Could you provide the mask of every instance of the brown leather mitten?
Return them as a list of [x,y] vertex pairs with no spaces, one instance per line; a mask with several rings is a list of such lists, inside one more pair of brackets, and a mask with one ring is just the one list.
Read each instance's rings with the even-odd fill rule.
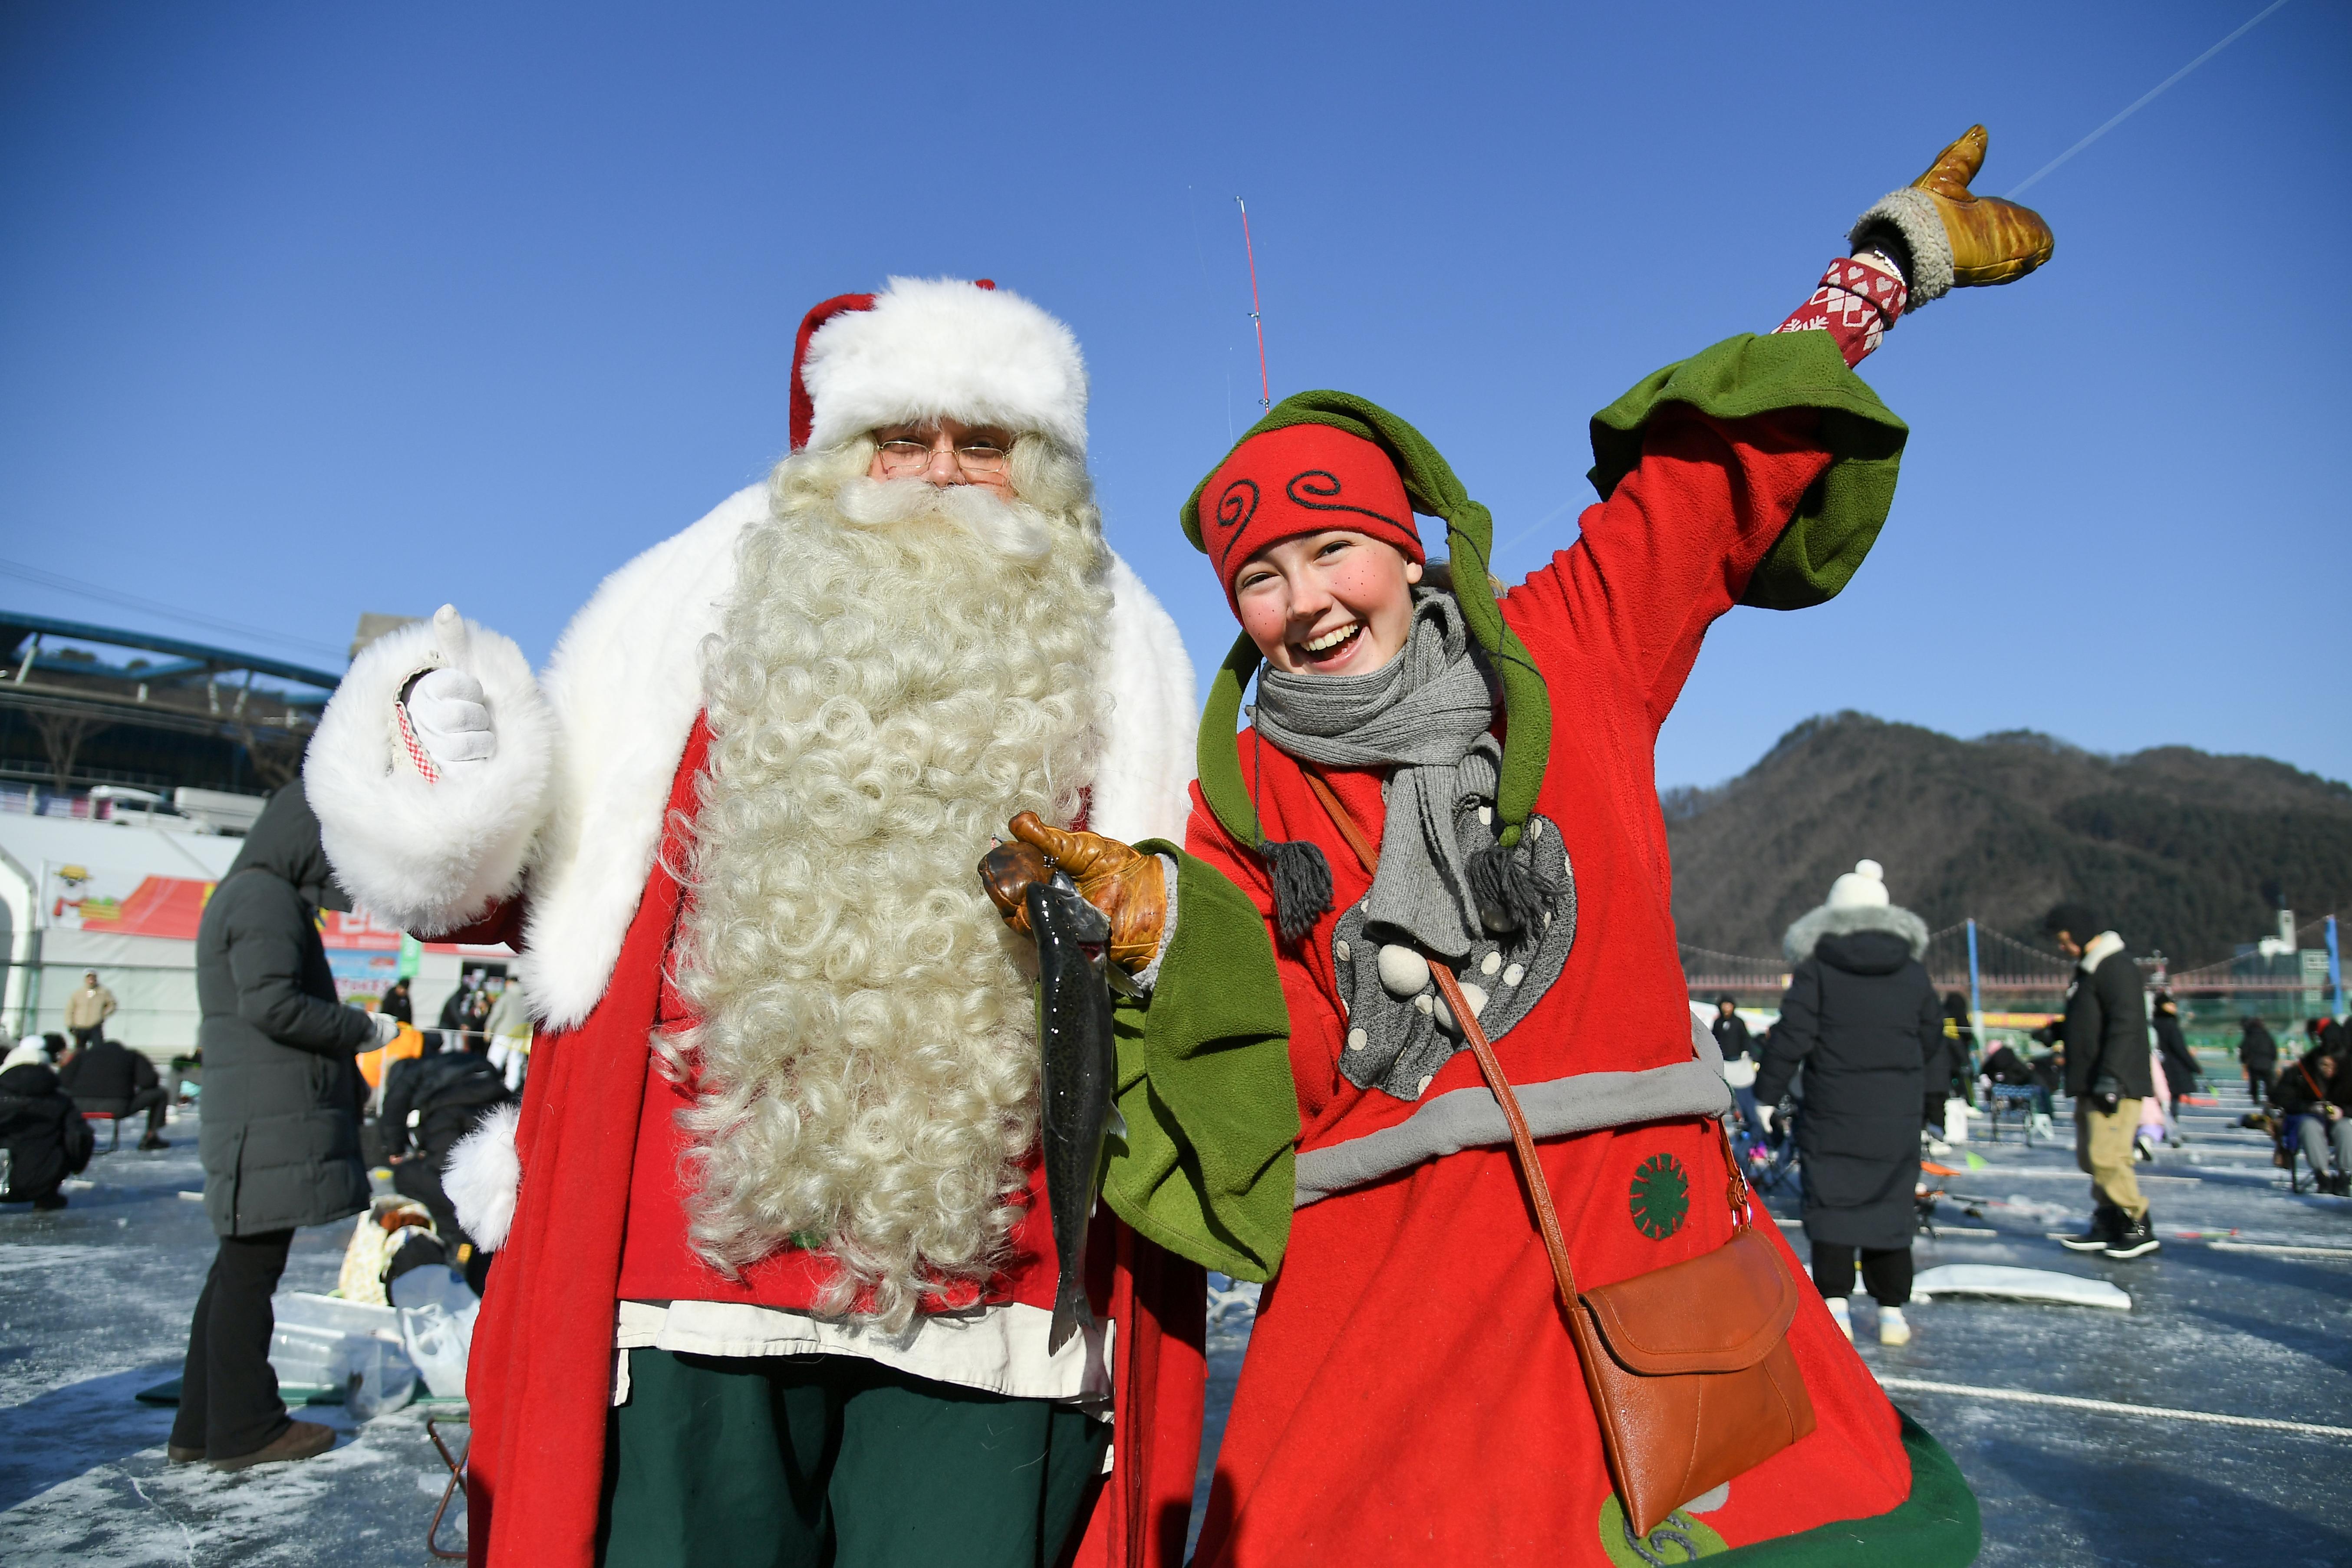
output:
[[2054,252],[2054,236],[2046,222],[2033,210],[2000,198],[1977,195],[1968,187],[1982,165],[1990,138],[1979,123],[1943,150],[1917,180],[1875,203],[1853,226],[1849,238],[1859,248],[1870,244],[1872,230],[1892,230],[1910,253],[1910,295],[1906,310],[1914,310],[1954,288],[1992,285],[2013,281],[2047,261]]
[[[1140,852],[1119,841],[1098,835],[1053,827],[1030,811],[1013,817],[1009,826],[1016,841],[1049,858],[1076,885],[1080,894],[1108,918],[1111,927],[1108,956],[1132,974],[1148,968],[1159,950],[1166,921],[1167,894],[1164,868],[1158,856]],[[1026,930],[1025,912],[1014,924]],[[1004,909],[992,884],[991,897]]]
[[1024,935],[1031,935],[1025,901],[1026,889],[1034,883],[1051,880],[1054,866],[1043,851],[1032,845],[1018,841],[995,844],[979,863],[978,872],[984,890],[1005,921]]

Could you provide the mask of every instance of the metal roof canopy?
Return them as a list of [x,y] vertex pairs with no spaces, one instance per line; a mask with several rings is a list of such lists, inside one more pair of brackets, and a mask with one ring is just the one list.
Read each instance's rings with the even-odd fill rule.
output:
[[110,647],[174,655],[212,669],[246,669],[332,692],[342,677],[286,661],[192,642],[156,634],[106,627],[10,610],[0,610],[0,635],[14,634],[4,646],[12,648],[30,634],[100,643]]

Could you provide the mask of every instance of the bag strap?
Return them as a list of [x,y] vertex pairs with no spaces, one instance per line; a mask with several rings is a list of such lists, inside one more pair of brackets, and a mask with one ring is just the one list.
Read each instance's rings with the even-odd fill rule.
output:
[[[1475,1014],[1470,1009],[1453,972],[1443,961],[1429,958],[1432,975],[1503,1113],[1511,1134],[1515,1163],[1531,1202],[1562,1306],[1573,1316],[1579,1292],[1556,1210],[1520,1103]],[[1301,773],[1343,840],[1370,874],[1377,875],[1380,853],[1330,786],[1313,767],[1301,763]],[[1722,1121],[1715,1120],[1729,1176],[1727,1195],[1739,1229],[1748,1227],[1752,1213],[1751,1195]]]
[[1309,787],[1332,820],[1333,825],[1369,875],[1376,876],[1380,859],[1379,848],[1366,836],[1328,783],[1312,766],[1300,763],[1301,771]]
[[1430,959],[1431,973],[1501,1109],[1510,1131],[1516,1163],[1536,1212],[1538,1228],[1553,1273],[1560,1301],[1573,1318],[1579,1293],[1557,1215],[1521,1106],[1475,1015],[1471,1011],[1451,968],[1436,959]]
[[[1470,1009],[1453,972],[1443,961],[1430,958],[1431,974],[1477,1062],[1510,1130],[1515,1163],[1536,1212],[1538,1228],[1563,1307],[1573,1316],[1579,1293],[1558,1217],[1520,1103],[1475,1014]],[[1309,788],[1328,813],[1337,831],[1369,873],[1377,875],[1379,852],[1327,782],[1315,769],[1300,764]]]

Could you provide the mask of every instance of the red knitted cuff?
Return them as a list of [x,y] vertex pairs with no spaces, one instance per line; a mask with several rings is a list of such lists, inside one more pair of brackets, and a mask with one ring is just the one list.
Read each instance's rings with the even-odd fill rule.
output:
[[438,783],[439,773],[429,754],[415,735],[404,699],[395,701],[397,732],[408,758],[421,777],[428,783]]
[[1877,348],[1885,331],[1904,310],[1908,290],[1902,279],[1850,257],[1832,261],[1812,296],[1774,331],[1826,331],[1832,333],[1850,368]]

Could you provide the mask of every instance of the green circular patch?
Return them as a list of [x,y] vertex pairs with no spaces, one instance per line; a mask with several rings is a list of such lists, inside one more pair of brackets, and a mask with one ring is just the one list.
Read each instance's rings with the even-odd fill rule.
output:
[[1687,1215],[1689,1184],[1684,1166],[1671,1154],[1661,1152],[1647,1159],[1637,1169],[1629,1190],[1629,1205],[1633,1224],[1646,1237],[1663,1239],[1677,1231]]
[[1619,1500],[1612,1494],[1604,1501],[1599,1522],[1600,1542],[1607,1560],[1617,1568],[1658,1568],[1662,1565],[1687,1563],[1726,1552],[1729,1548],[1721,1535],[1681,1509],[1655,1526],[1646,1537],[1634,1537]]

